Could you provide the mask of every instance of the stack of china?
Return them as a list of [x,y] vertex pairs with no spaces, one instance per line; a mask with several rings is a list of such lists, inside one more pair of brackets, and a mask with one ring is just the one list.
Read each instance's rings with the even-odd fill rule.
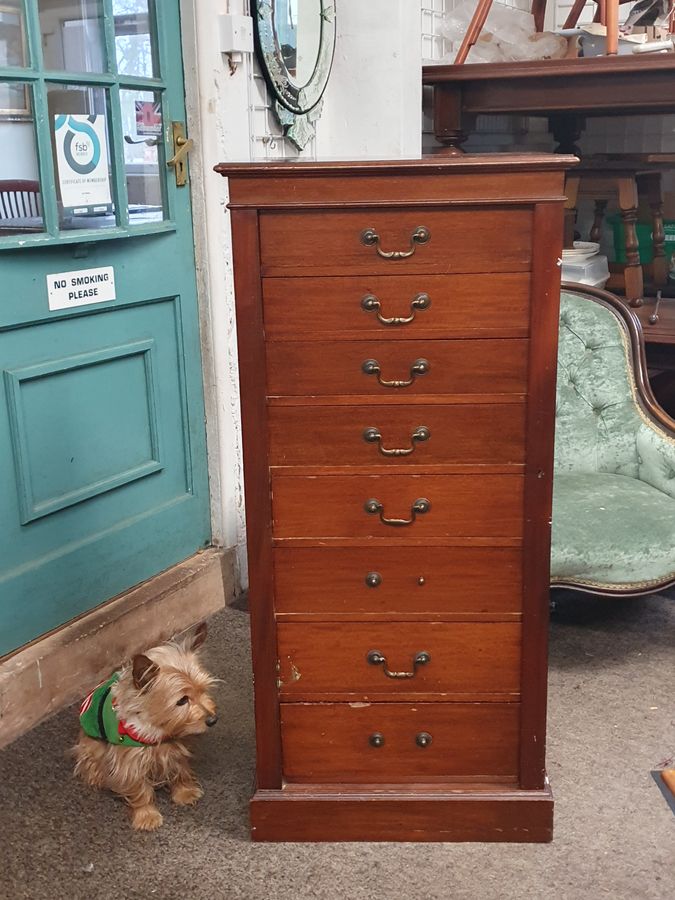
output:
[[575,241],[572,248],[562,249],[562,281],[585,284],[603,289],[609,278],[608,257],[599,254],[600,244],[591,242]]

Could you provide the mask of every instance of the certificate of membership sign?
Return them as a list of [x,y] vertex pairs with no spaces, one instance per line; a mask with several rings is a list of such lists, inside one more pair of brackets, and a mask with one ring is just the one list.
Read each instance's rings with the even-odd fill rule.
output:
[[111,203],[111,199],[105,115],[55,115],[54,126],[60,191],[63,207],[84,212],[106,212]]

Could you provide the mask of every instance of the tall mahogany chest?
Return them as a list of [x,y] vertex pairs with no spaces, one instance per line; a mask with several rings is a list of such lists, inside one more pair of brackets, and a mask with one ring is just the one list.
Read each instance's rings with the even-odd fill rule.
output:
[[222,164],[216,170],[229,178],[239,350],[257,737],[257,784],[251,807],[253,838],[259,840],[545,841],[551,839],[553,803],[545,772],[548,580],[556,353],[564,171],[574,158],[549,155],[502,155],[363,163]]

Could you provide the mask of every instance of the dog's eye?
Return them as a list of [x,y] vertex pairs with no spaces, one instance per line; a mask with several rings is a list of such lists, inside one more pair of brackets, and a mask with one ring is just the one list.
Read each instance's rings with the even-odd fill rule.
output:
[[177,706],[182,706],[188,703],[189,702],[189,698],[186,694],[185,696],[181,697],[176,703]]

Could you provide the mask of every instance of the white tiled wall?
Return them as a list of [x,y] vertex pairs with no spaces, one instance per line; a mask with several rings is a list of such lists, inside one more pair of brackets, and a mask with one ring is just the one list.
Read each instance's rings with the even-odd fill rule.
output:
[[[530,143],[532,137],[528,135],[527,118],[508,116],[480,116],[477,121],[475,130],[464,145],[464,149],[470,152],[495,152],[518,147],[525,141]],[[455,7],[460,0],[422,0],[422,57],[424,62],[434,62],[459,49],[443,38],[440,31],[443,18],[447,12]],[[427,89],[424,96],[423,146],[424,152],[431,152],[437,144],[433,135],[431,112],[431,89]],[[501,0],[503,5],[523,9],[529,9],[529,0]],[[548,142],[544,149],[549,149]]]

